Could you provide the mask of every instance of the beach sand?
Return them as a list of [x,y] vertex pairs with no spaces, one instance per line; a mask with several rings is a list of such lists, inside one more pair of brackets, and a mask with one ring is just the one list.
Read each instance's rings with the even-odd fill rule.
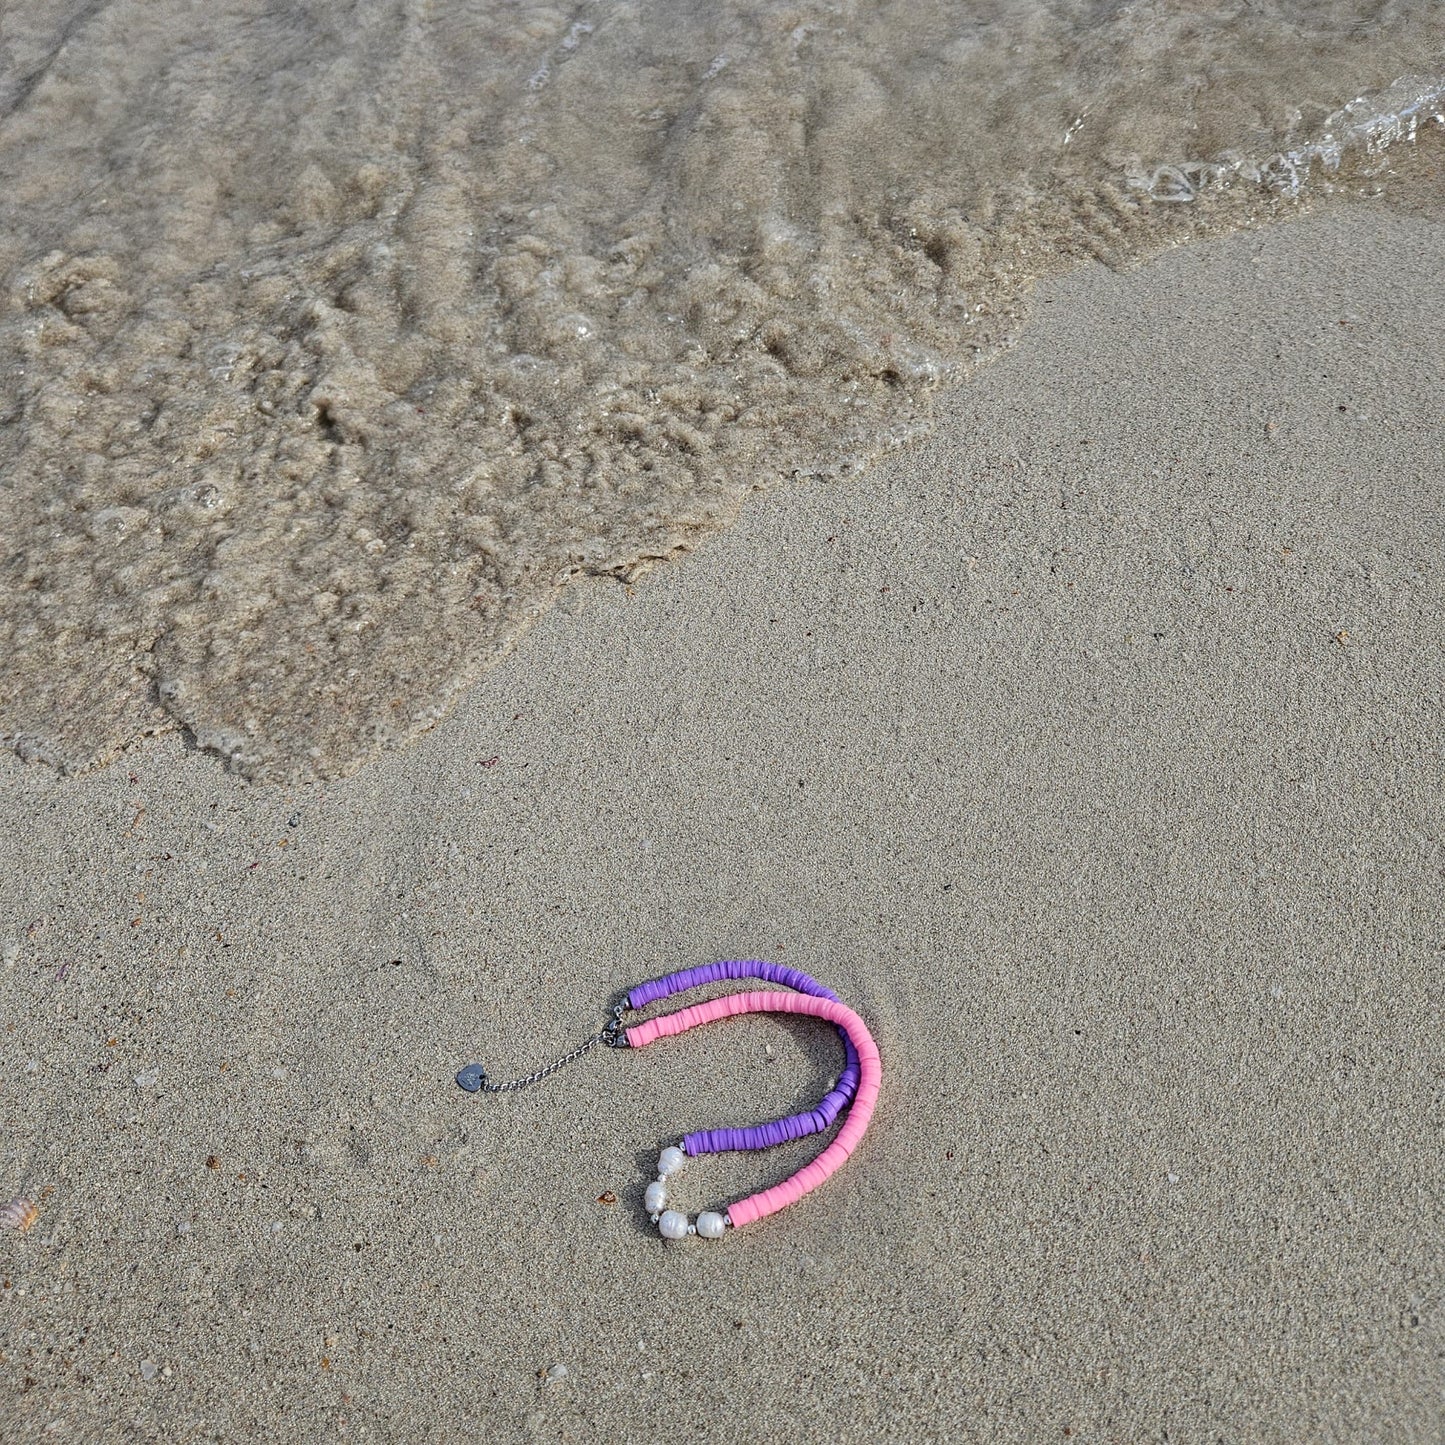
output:
[[[0,1234],[0,1440],[1433,1441],[1445,1434],[1442,1238],[1442,765],[1445,233],[1436,222],[1361,209],[1179,250],[1129,275],[1092,267],[1043,288],[1023,344],[941,405],[937,433],[852,483],[791,485],[754,502],[734,531],[636,585],[580,584],[443,725],[346,782],[285,790],[245,785],[171,735],[77,780],[5,759],[0,797],[0,1192],[40,1202],[34,1229]],[[884,1052],[883,1102],[859,1154],[817,1195],[721,1242],[661,1243],[639,1203],[659,1147],[692,1128],[762,1117],[815,1099],[839,1066],[836,1036],[803,1022],[739,1021],[633,1054],[597,1052],[527,1094],[468,1097],[451,1078],[470,1059],[519,1074],[572,1046],[626,986],[669,969],[737,955],[772,958],[810,970],[866,1016]],[[781,1178],[809,1145],[691,1165],[682,1178],[693,1209]]]

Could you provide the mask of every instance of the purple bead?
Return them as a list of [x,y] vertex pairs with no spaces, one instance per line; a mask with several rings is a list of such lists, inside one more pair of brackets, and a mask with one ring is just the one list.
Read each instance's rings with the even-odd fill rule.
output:
[[[690,1157],[706,1153],[764,1148],[827,1130],[856,1094],[861,1070],[856,1052],[846,1033],[839,1029],[845,1048],[845,1067],[836,1084],[815,1109],[755,1126],[695,1132],[686,1136],[681,1146]],[[760,979],[817,997],[839,1002],[837,995],[800,970],[760,960],[728,960],[680,971],[633,987],[628,996],[629,1007],[636,1010],[675,993],[703,985],[746,978]]]

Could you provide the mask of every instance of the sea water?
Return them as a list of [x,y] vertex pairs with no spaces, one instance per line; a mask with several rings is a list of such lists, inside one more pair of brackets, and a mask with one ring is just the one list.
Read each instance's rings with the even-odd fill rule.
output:
[[559,6],[524,0],[210,0],[34,0],[0,6],[0,568],[0,731],[21,754],[75,770],[103,761],[140,735],[177,726],[251,776],[337,775],[430,726],[575,575],[637,573],[728,523],[748,494],[790,475],[850,472],[926,424],[927,397],[1016,338],[1035,278],[1083,259],[1125,264],[1178,241],[1390,186],[1398,156],[1431,143],[1445,113],[1445,7],[1430,0],[712,0],[603,0]]

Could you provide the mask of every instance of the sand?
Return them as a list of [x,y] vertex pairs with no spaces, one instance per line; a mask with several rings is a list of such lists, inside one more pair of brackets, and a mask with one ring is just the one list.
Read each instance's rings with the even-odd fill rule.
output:
[[[1445,1433],[1441,1186],[1442,636],[1441,346],[1445,236],[1438,224],[1362,210],[1181,250],[1127,276],[1092,267],[1044,289],[1024,343],[943,407],[938,433],[855,482],[790,486],[753,504],[730,534],[636,584],[581,584],[443,725],[344,783],[287,790],[245,784],[169,736],[77,780],[4,759],[1,797],[0,1196],[32,1194],[43,1211],[31,1232],[0,1234],[0,1437],[5,1440],[1430,1441]],[[656,1149],[690,1128],[757,1117],[813,1099],[838,1067],[836,1038],[803,1022],[741,1021],[634,1055],[597,1052],[527,1095],[466,1097],[450,1079],[471,1058],[520,1073],[581,1039],[620,989],[665,969],[743,954],[807,967],[863,1011],[885,1053],[884,1099],[863,1148],[823,1192],[718,1244],[663,1245],[639,1205]],[[780,1177],[807,1150],[689,1167],[694,1209]]]

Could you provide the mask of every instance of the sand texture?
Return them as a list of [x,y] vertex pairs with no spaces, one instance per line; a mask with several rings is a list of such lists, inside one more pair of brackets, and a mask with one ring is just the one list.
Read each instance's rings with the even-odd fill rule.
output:
[[[1437,223],[1360,211],[1181,250],[1127,276],[1092,266],[1044,289],[1022,345],[942,406],[937,435],[856,481],[794,485],[752,504],[735,530],[637,585],[583,583],[431,733],[341,783],[251,786],[169,735],[77,780],[6,758],[0,795],[0,1193],[38,1199],[37,1226],[0,1234],[0,1439],[7,1441],[1438,1441],[1445,1433],[1442,1237],[1442,687],[1445,627],[1441,453],[1445,234]],[[450,1075],[473,1057],[518,1073],[572,1045],[620,990],[659,971],[731,956],[766,956],[811,970],[868,1018],[885,1055],[883,1101],[859,1154],[816,1196],[718,1243],[662,1244],[639,1204],[656,1150],[691,1128],[756,1119],[816,1099],[839,1066],[836,1036],[802,1021],[737,1021],[635,1054],[594,1054],[528,1095],[466,1097]],[[810,1148],[689,1167],[688,1205],[699,1210],[783,1176]]]

